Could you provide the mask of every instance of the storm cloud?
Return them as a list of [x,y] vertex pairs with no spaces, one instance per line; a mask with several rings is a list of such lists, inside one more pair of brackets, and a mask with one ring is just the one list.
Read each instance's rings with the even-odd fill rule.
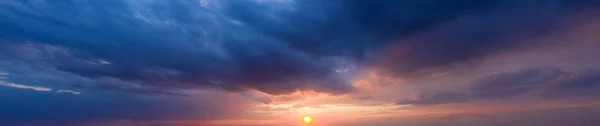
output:
[[[354,74],[364,68],[377,68],[396,76],[418,76],[417,71],[429,68],[443,67],[454,63],[483,57],[487,54],[506,50],[511,47],[536,44],[532,43],[514,43],[519,40],[551,33],[569,24],[568,19],[586,17],[585,12],[594,8],[599,4],[594,1],[541,0],[523,1],[516,0],[502,1],[459,0],[455,1],[434,0],[414,1],[383,0],[379,1],[349,0],[314,1],[268,0],[201,0],[161,1],[157,0],[139,1],[82,1],[76,0],[54,1],[6,1],[0,4],[0,42],[4,59],[43,65],[57,70],[92,79],[110,78],[163,90],[198,88],[216,88],[236,92],[255,90],[271,94],[286,94],[301,90],[310,90],[335,94],[341,94],[353,91],[350,81]],[[399,45],[407,51],[389,50]]]

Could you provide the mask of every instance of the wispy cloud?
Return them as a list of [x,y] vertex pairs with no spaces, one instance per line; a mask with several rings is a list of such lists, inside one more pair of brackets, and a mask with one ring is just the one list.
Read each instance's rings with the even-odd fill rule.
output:
[[53,90],[51,88],[43,87],[32,86],[19,84],[13,83],[8,82],[0,81],[0,86],[12,87],[13,88],[28,89],[38,91],[40,91],[49,92]]
[[24,89],[28,89],[38,91],[40,91],[49,92],[53,90],[50,88],[44,87],[32,86],[19,84],[3,81],[8,77],[5,77],[11,74],[4,72],[0,71],[0,86],[10,87],[15,88]]
[[71,90],[59,90],[55,93],[71,93],[75,95],[78,95],[82,93],[80,92],[79,92]]
[[[3,72],[0,71],[0,86],[11,87],[11,88],[28,89],[38,91],[47,92],[51,92],[54,90],[51,88],[47,87],[35,86],[20,84],[9,82],[5,81],[4,79],[8,78],[6,76],[10,75],[9,73]],[[58,93],[70,93],[76,95],[82,94],[81,93],[81,92],[70,90],[62,89],[55,92]]]
[[3,79],[7,78],[5,76],[9,75],[9,73],[4,72],[0,71],[0,80]]

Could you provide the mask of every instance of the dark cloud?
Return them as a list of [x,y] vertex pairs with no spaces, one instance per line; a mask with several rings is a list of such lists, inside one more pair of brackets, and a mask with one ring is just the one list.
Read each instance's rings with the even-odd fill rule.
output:
[[560,83],[560,79],[568,75],[571,74],[558,68],[545,67],[541,68],[526,69],[508,73],[502,73],[488,76],[477,80],[472,83],[470,88],[468,89],[468,93],[470,96],[474,96],[478,98],[493,99],[500,99],[510,97],[521,94],[530,92],[534,90],[542,90],[547,86],[551,86]]
[[239,111],[234,107],[236,103],[229,100],[224,100],[221,95],[212,94],[208,93],[201,97],[196,97],[192,100],[173,96],[154,97],[125,95],[117,93],[87,92],[77,95],[29,91],[24,91],[11,88],[0,87],[3,94],[0,98],[3,102],[0,102],[0,126],[6,122],[71,122],[101,120],[152,120],[156,121],[167,120],[206,120],[227,118],[235,116],[228,113]]
[[422,95],[416,100],[400,100],[396,103],[402,105],[425,105],[444,104],[451,103],[464,102],[468,101],[468,96],[462,93],[436,93],[438,94],[428,95]]
[[[169,89],[176,88],[216,87],[234,91],[242,91],[248,89],[254,89],[273,94],[289,93],[298,90],[313,90],[338,94],[346,92],[352,89],[346,82],[344,76],[333,71],[338,67],[343,68],[346,63],[351,65],[352,61],[338,56],[327,56],[317,57],[309,56],[302,52],[291,49],[286,45],[272,38],[253,31],[245,25],[238,26],[229,22],[237,22],[219,13],[214,6],[225,6],[231,4],[240,4],[235,1],[229,1],[220,5],[216,3],[204,7],[194,1],[167,2],[151,1],[136,3],[129,3],[122,1],[92,2],[76,1],[68,1],[53,3],[32,3],[24,2],[12,2],[3,9],[4,14],[2,23],[2,34],[11,37],[14,41],[3,41],[3,47],[20,51],[6,53],[20,59],[28,59],[48,63],[59,70],[73,73],[82,76],[94,78],[110,77],[132,82]],[[44,49],[50,47],[63,47],[68,54],[57,57]],[[20,39],[35,41],[25,45]],[[248,3],[245,5],[257,7],[259,3]],[[34,12],[29,9],[41,9],[45,11]],[[260,14],[262,10],[256,10],[255,15]],[[64,8],[60,6],[78,6]]]
[[65,72],[57,71],[51,68],[46,67],[43,65],[30,65],[25,62],[10,60],[6,61],[0,61],[0,71],[6,75],[1,75],[0,81],[6,81],[12,83],[31,85],[36,85],[46,87],[61,89],[71,89],[75,88],[76,90],[85,89],[93,89],[108,92],[116,92],[134,94],[155,95],[190,96],[182,92],[161,89],[154,87],[144,86],[140,86],[140,84],[128,82],[114,78],[89,78],[76,75]]
[[433,116],[428,119],[424,119],[423,126],[434,126],[438,125],[449,126],[479,125],[484,126],[501,126],[509,124],[516,126],[558,126],[581,125],[599,125],[600,123],[594,119],[600,117],[597,113],[599,110],[597,105],[592,107],[576,107],[570,108],[548,109],[544,109],[523,111],[503,113],[487,114],[454,114],[438,116]]
[[[312,90],[337,94],[353,91],[349,81],[355,71],[365,65],[374,65],[396,75],[412,75],[418,70],[446,65],[477,57],[523,43],[513,43],[518,40],[548,33],[560,28],[568,17],[588,9],[595,9],[597,2],[593,1],[542,0],[524,1],[515,0],[501,1],[459,0],[455,1],[435,0],[409,1],[388,0],[376,1],[351,0],[313,1],[268,1],[238,0],[224,1],[210,0],[206,2],[194,0],[170,1],[151,0],[142,2],[108,0],[104,1],[88,1],[67,0],[63,1],[9,1],[0,5],[0,43],[2,52],[7,58],[47,65],[58,70],[89,78],[112,78],[129,83],[133,83],[164,90],[186,88],[217,88],[233,91],[257,90],[271,94],[285,94],[300,90]],[[409,51],[398,54],[384,54],[386,47],[405,44]],[[386,58],[385,62],[365,64],[379,57]]]
[[[470,11],[451,18],[441,23],[437,23],[436,26],[425,31],[419,32],[420,34],[409,36],[405,39],[399,38],[395,40],[402,44],[395,44],[401,48],[397,51],[386,54],[384,61],[377,65],[384,66],[383,71],[388,71],[396,74],[407,75],[414,75],[424,69],[431,68],[444,67],[454,63],[461,63],[469,60],[485,58],[486,55],[503,51],[510,51],[537,45],[549,45],[552,43],[546,42],[541,42],[537,43],[525,42],[523,40],[557,32],[566,26],[573,23],[565,21],[571,18],[585,18],[588,16],[581,16],[577,14],[585,13],[572,8],[578,4],[564,4],[563,1],[535,1],[491,1],[483,2],[478,11]],[[436,11],[443,14],[446,11]]]
[[364,100],[374,100],[377,98],[370,96],[355,96],[357,97],[352,97],[353,99]]
[[586,70],[582,72],[576,73],[574,73],[563,80],[556,86],[552,88],[550,93],[546,95],[550,97],[563,96],[564,96],[587,97],[600,95],[600,92],[598,92],[600,89],[600,70],[596,69],[592,69],[590,70]]
[[540,98],[559,98],[568,97],[593,98],[597,96],[600,89],[600,70],[574,71],[567,71],[559,68],[549,67],[526,69],[513,72],[503,73],[490,75],[476,80],[471,83],[466,91],[460,92],[444,92],[431,95],[425,94],[415,100],[401,100],[396,104],[408,104],[423,105],[442,104],[466,102],[480,100],[493,100],[513,98],[523,95],[528,95]]
[[390,120],[383,121],[379,120],[357,120],[357,122],[345,122],[339,125],[356,126],[365,126],[369,125],[384,126],[411,125],[409,126],[503,126],[507,125],[516,126],[569,126],[573,125],[590,126],[600,125],[600,124],[597,120],[600,116],[599,112],[600,112],[599,106],[594,106],[592,107],[579,107],[571,108],[549,109],[542,109],[526,111],[510,112],[494,112],[493,114],[471,113],[458,113],[448,114],[426,115],[418,115],[407,117],[402,117],[386,118]]

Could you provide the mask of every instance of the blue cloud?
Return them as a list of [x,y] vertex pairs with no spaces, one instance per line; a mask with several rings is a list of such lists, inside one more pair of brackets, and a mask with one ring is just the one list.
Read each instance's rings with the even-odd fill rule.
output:
[[[0,5],[0,22],[3,54],[6,58],[46,64],[58,70],[90,78],[114,78],[125,82],[141,84],[162,89],[195,88],[217,88],[233,91],[253,89],[272,94],[284,94],[300,90],[312,90],[337,94],[345,93],[354,90],[348,83],[353,73],[375,57],[385,57],[393,60],[372,64],[396,75],[410,75],[421,69],[441,66],[473,58],[522,43],[511,43],[516,40],[546,33],[560,27],[562,22],[569,14],[580,12],[572,7],[591,8],[596,7],[586,2],[569,2],[554,0],[555,4],[538,4],[542,1],[486,1],[464,0],[452,2],[435,0],[419,1],[364,1],[360,0],[330,1],[264,1],[242,0],[220,1],[214,0],[204,1],[188,0],[167,2],[155,0],[141,2],[125,1],[86,1],[68,0],[64,1],[10,1]],[[400,40],[412,50],[401,54],[381,54],[383,48],[391,45]],[[336,69],[349,69],[348,73],[338,73]]]
[[22,123],[25,122],[81,122],[99,120],[153,120],[157,121],[164,120],[203,120],[224,118],[231,117],[234,110],[231,106],[218,95],[208,93],[201,97],[194,97],[195,101],[175,96],[165,96],[159,97],[151,96],[129,95],[121,93],[114,93],[91,91],[77,95],[61,93],[26,91],[13,88],[6,88],[0,87],[3,94],[0,98],[2,101],[0,104],[0,124],[8,122]]

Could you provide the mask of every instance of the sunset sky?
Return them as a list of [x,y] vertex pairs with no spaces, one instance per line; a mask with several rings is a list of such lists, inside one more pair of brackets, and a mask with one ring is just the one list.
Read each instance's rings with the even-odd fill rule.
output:
[[303,117],[308,115],[314,117],[311,126],[600,126],[600,28],[600,0],[0,0],[0,126],[304,126]]

